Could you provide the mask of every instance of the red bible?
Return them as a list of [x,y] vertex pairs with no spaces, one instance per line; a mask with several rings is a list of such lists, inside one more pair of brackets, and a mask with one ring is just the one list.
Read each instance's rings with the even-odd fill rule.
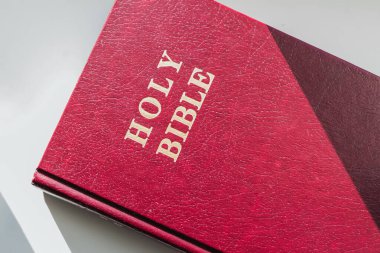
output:
[[190,252],[380,252],[380,78],[316,48],[211,0],[171,0],[165,1],[119,0],[115,5],[100,35],[34,176],[33,184],[49,192],[153,236],[180,249]]

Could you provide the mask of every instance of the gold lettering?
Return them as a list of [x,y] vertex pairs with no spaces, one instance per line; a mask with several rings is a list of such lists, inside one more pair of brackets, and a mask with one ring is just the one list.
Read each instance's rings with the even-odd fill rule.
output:
[[199,111],[202,105],[205,98],[206,94],[200,91],[198,91],[198,93],[200,96],[200,101],[194,99],[187,96],[185,91],[183,93],[180,99],[180,102],[184,101],[198,108],[196,109]]
[[[152,97],[147,97],[143,99],[142,99],[139,105],[139,111],[141,115],[147,119],[151,119],[155,118],[160,114],[161,110],[161,106],[160,102],[156,99]],[[147,111],[143,108],[143,104],[145,103],[149,103],[153,105],[157,108],[157,112],[156,113],[152,113]]]
[[199,73],[203,72],[203,70],[198,68],[194,68],[194,69],[188,83],[189,85],[192,84],[197,86],[205,90],[205,93],[207,93],[212,83],[215,76],[212,74],[208,72],[206,72],[206,75],[208,75],[208,78],[209,82],[207,83],[206,84],[203,80],[207,77]]
[[[172,142],[170,139],[166,138],[161,141],[159,146],[156,152],[156,154],[160,153],[170,158],[171,158],[176,162],[179,155],[181,151],[182,145],[178,142]],[[174,147],[175,151],[174,153],[173,149]],[[166,148],[163,147],[166,146]]]
[[[180,107],[177,107],[171,119],[171,122],[176,121],[186,125],[190,130],[195,120],[197,114],[194,110],[190,109],[186,109],[186,108],[182,106],[178,106]],[[189,120],[187,116],[191,116],[191,119]]]
[[172,67],[177,70],[175,71],[178,73],[182,65],[182,62],[177,63],[172,60],[167,53],[167,50],[164,50],[162,57],[160,60],[159,64],[158,64],[157,68],[166,67]]
[[[136,123],[134,119],[133,119],[127,132],[124,138],[125,139],[130,139],[142,145],[142,147],[146,147],[145,146],[153,128],[153,127],[148,128],[138,123]],[[141,137],[139,133],[143,133],[147,136],[145,138]],[[135,133],[130,132],[133,128],[135,131]]]
[[156,83],[155,83],[153,79],[151,79],[149,85],[148,84],[148,89],[152,88],[165,94],[165,97],[167,97],[170,91],[173,84],[173,81],[170,79],[166,78],[166,80],[168,83],[168,87],[165,87],[160,85]]
[[171,123],[170,122],[165,132],[165,134],[170,133],[171,133],[181,138],[182,138],[183,142],[185,142],[187,138],[189,132],[184,133],[174,128],[173,128]]

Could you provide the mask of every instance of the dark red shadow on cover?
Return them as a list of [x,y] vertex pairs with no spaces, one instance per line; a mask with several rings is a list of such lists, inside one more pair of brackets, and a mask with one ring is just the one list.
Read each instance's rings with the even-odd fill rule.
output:
[[277,30],[269,27],[270,31],[283,54],[314,111],[322,124],[344,166],[351,177],[368,209],[380,229],[380,78],[361,69],[345,62],[327,53]]

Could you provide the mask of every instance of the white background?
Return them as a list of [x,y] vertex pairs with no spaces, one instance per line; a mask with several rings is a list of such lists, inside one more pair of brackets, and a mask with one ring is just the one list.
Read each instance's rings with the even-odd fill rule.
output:
[[[177,252],[164,245],[129,229],[121,228],[100,219],[95,215],[51,197],[44,197],[41,191],[31,186],[30,181],[67,101],[81,72],[110,9],[113,4],[113,0],[0,0],[0,190],[35,252],[155,252]],[[277,0],[220,0],[222,3],[305,41],[374,73],[380,76],[380,1],[374,0]]]

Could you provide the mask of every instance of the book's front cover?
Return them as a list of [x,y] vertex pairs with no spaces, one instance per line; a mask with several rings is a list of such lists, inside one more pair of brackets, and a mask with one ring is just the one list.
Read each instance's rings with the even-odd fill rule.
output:
[[33,181],[35,185],[138,229],[187,251],[266,252],[380,252],[380,237],[378,226],[380,222],[379,186],[380,78],[241,14],[210,0],[163,1],[121,0],[116,2],[42,159]]

